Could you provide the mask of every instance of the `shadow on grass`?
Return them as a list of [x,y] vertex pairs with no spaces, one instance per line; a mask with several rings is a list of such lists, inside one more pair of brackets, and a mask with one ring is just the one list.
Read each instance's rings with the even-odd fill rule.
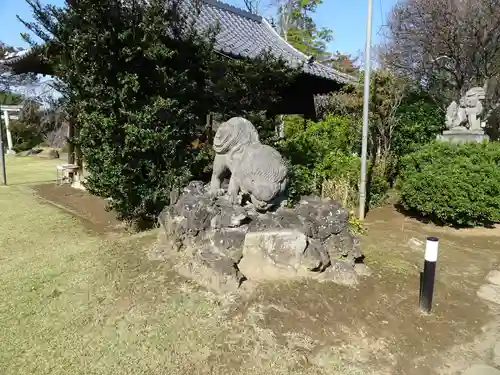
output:
[[24,182],[9,183],[9,180],[7,176],[7,185],[5,186],[26,186],[42,184],[47,184],[51,183],[56,184],[56,183],[55,179],[47,180],[28,181]]

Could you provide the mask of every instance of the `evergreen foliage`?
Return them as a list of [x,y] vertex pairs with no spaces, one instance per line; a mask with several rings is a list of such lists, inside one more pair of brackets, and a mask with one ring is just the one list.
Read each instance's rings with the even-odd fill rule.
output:
[[[78,136],[76,140],[80,145],[89,174],[85,185],[92,194],[111,199],[109,206],[118,213],[119,218],[134,223],[151,223],[168,202],[171,189],[183,186],[194,174],[207,169],[211,160],[207,155],[211,129],[206,127],[206,114],[219,112],[222,121],[234,115],[254,117],[271,108],[281,100],[282,93],[295,77],[297,71],[287,67],[284,61],[276,60],[266,53],[253,60],[235,60],[214,52],[215,29],[203,34],[196,32],[191,21],[197,14],[196,2],[167,0],[136,1],[132,0],[81,0],[68,7],[42,6],[38,0],[27,0],[33,10],[35,23],[25,23],[32,32],[49,43],[57,53],[52,59],[53,66],[65,89],[66,102],[70,111],[77,114]],[[258,126],[263,134],[266,127]]]
[[399,185],[402,203],[405,208],[425,217],[447,224],[462,226],[477,225],[487,225],[500,220],[500,148],[498,142],[456,144],[436,141],[425,146],[413,153],[406,155],[402,161]]

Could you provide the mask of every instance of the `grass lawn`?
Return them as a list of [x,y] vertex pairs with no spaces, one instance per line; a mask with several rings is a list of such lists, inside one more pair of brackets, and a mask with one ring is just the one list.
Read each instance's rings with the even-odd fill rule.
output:
[[[450,356],[447,351],[455,345],[473,340],[490,317],[487,306],[474,295],[487,272],[500,262],[497,249],[500,244],[500,236],[457,234],[449,230],[430,227],[394,214],[390,207],[374,216],[362,241],[363,249],[374,274],[357,288],[351,289],[333,284],[308,281],[279,283],[261,286],[249,296],[216,295],[179,276],[168,263],[148,258],[148,250],[156,241],[157,231],[133,235],[121,233],[112,236],[91,232],[79,219],[37,198],[28,185],[55,180],[55,165],[61,162],[27,157],[8,157],[8,186],[0,186],[0,375],[152,374],[290,375],[433,374],[431,368],[443,363],[478,357],[474,350],[460,349]],[[416,309],[418,276],[423,254],[407,244],[410,238],[421,238],[440,230],[441,242],[434,314],[425,318]]]
[[67,160],[57,159],[45,159],[34,157],[26,157],[6,156],[7,185],[24,185],[51,182],[55,183],[56,177],[56,166],[59,164],[65,164]]
[[54,179],[56,161],[12,157],[7,160],[9,186],[0,188],[0,210],[2,219],[0,225],[0,325],[0,374],[119,374],[170,373],[182,367],[179,355],[187,364],[203,354],[203,342],[198,342],[197,338],[206,321],[214,318],[210,303],[193,298],[183,298],[178,289],[183,283],[175,284],[176,279],[160,264],[141,264],[141,242],[154,239],[154,235],[109,240],[87,233],[76,219],[49,205],[40,203],[28,190],[19,188],[15,185]]
[[[135,236],[124,235],[118,238],[100,237],[85,230],[78,220],[51,205],[41,203],[24,184],[54,180],[57,161],[25,157],[8,157],[7,162],[9,187],[0,187],[0,301],[0,371],[1,375],[40,374],[187,374],[237,373],[268,374],[305,373],[289,368],[289,360],[296,364],[301,354],[285,346],[279,346],[270,331],[257,328],[254,323],[259,314],[249,314],[244,319],[221,320],[229,306],[230,298],[213,295],[182,279],[163,262],[149,261],[144,250],[156,239],[156,231]],[[319,367],[311,373],[323,373]],[[244,358],[252,360],[244,364]]]

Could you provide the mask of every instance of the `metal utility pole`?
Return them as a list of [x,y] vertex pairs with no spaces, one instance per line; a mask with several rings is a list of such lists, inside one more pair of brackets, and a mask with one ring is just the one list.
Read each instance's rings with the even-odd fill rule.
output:
[[3,185],[7,185],[6,169],[5,162],[5,154],[3,141],[4,129],[4,125],[3,127],[4,122],[1,115],[1,107],[0,109],[0,159],[2,171],[2,179]]
[[363,118],[362,135],[361,167],[361,174],[359,200],[359,219],[363,220],[365,216],[366,194],[367,155],[368,140],[369,118],[369,105],[370,83],[371,53],[372,16],[373,0],[368,0],[368,12],[367,16],[366,39],[365,51],[364,82]]

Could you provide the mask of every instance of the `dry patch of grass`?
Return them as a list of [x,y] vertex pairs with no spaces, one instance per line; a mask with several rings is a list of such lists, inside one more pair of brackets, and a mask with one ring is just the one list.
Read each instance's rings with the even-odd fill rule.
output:
[[[215,294],[187,280],[174,271],[172,264],[150,254],[159,232],[153,231],[135,235],[119,234],[114,238],[93,235],[67,213],[39,201],[26,188],[0,187],[0,299],[0,374],[66,375],[91,374],[169,374],[274,375],[279,374],[336,375],[408,373],[400,369],[414,368],[413,358],[432,344],[435,351],[442,350],[458,340],[471,338],[487,315],[484,310],[473,297],[478,284],[496,261],[493,243],[480,239],[471,241],[443,235],[440,250],[435,316],[424,319],[414,311],[418,270],[422,263],[423,250],[408,247],[410,237],[422,238],[427,233],[417,224],[403,228],[388,216],[368,226],[368,232],[363,238],[363,249],[376,275],[355,289],[314,282],[262,285],[249,295]],[[54,179],[57,161],[26,158],[8,158],[10,183],[19,184]]]
[[366,258],[365,262],[370,268],[384,272],[390,272],[399,275],[412,275],[418,273],[419,262],[423,262],[419,259],[424,257],[419,254],[414,254],[417,256],[412,256],[406,244],[398,244],[397,246],[389,240],[383,240],[379,242],[373,243],[366,241],[363,244],[363,252]]
[[145,235],[125,239],[109,240],[90,235],[75,221],[68,220],[69,216],[47,205],[39,204],[35,198],[17,189],[8,187],[0,190],[0,209],[3,219],[0,223],[0,279],[0,298],[3,302],[0,307],[0,369],[2,374],[66,374],[183,373],[195,367],[210,354],[209,347],[217,334],[217,315],[221,310],[220,303],[205,296],[202,292],[186,294],[181,280],[172,273],[164,263],[144,261],[141,245],[152,239]]

